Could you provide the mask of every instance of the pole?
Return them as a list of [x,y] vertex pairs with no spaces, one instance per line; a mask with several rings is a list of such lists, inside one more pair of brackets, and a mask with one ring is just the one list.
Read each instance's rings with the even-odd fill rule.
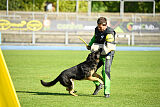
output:
[[[68,27],[67,30],[65,33],[65,45],[68,45]],[[65,17],[66,21],[66,25],[68,22],[68,17],[66,13]]]
[[32,35],[32,44],[35,44],[35,32],[33,30]]
[[7,9],[6,14],[8,17],[8,9],[9,11],[8,6],[8,0],[7,1]]
[[155,0],[153,2],[153,16],[155,16]]
[[135,45],[134,40],[134,34],[132,30],[132,46]]
[[65,34],[65,45],[68,45],[68,31],[66,31]]
[[123,17],[124,13],[124,1],[122,0],[120,2],[120,16]]
[[126,35],[126,36],[128,39],[128,46],[130,46],[130,41],[131,43],[130,39],[130,35]]
[[[35,44],[35,31],[32,31],[32,44]],[[32,12],[32,19],[34,20],[35,19],[34,12]]]
[[76,13],[78,13],[79,9],[78,11],[79,7],[79,0],[76,0]]
[[59,12],[59,0],[57,0],[57,4],[56,9],[58,15]]
[[88,16],[92,15],[91,14],[91,0],[88,0]]

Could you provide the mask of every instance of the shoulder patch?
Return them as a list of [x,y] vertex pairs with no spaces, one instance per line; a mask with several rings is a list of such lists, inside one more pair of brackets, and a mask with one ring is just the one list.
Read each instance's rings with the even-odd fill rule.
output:
[[114,36],[111,34],[107,34],[106,39],[107,42],[113,42],[114,40]]

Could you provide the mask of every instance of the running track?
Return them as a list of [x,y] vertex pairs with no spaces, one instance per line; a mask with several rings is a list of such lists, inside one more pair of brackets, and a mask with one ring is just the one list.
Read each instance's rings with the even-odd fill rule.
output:
[[[0,46],[2,50],[87,50],[85,46]],[[128,46],[124,47],[119,46],[115,49],[118,51],[160,51],[160,47],[134,47],[130,46],[132,47],[126,47]]]

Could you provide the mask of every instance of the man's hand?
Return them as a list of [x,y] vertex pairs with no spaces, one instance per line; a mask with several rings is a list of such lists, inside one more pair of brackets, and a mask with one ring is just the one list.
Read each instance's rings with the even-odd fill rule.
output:
[[85,47],[89,50],[91,50],[91,46],[90,47],[89,45]]

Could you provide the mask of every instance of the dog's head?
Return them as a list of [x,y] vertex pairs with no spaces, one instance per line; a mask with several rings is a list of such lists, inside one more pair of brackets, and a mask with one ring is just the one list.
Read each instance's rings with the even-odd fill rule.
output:
[[87,61],[91,61],[96,60],[94,61],[99,61],[100,56],[102,51],[101,47],[99,50],[91,52],[88,56],[87,59]]

